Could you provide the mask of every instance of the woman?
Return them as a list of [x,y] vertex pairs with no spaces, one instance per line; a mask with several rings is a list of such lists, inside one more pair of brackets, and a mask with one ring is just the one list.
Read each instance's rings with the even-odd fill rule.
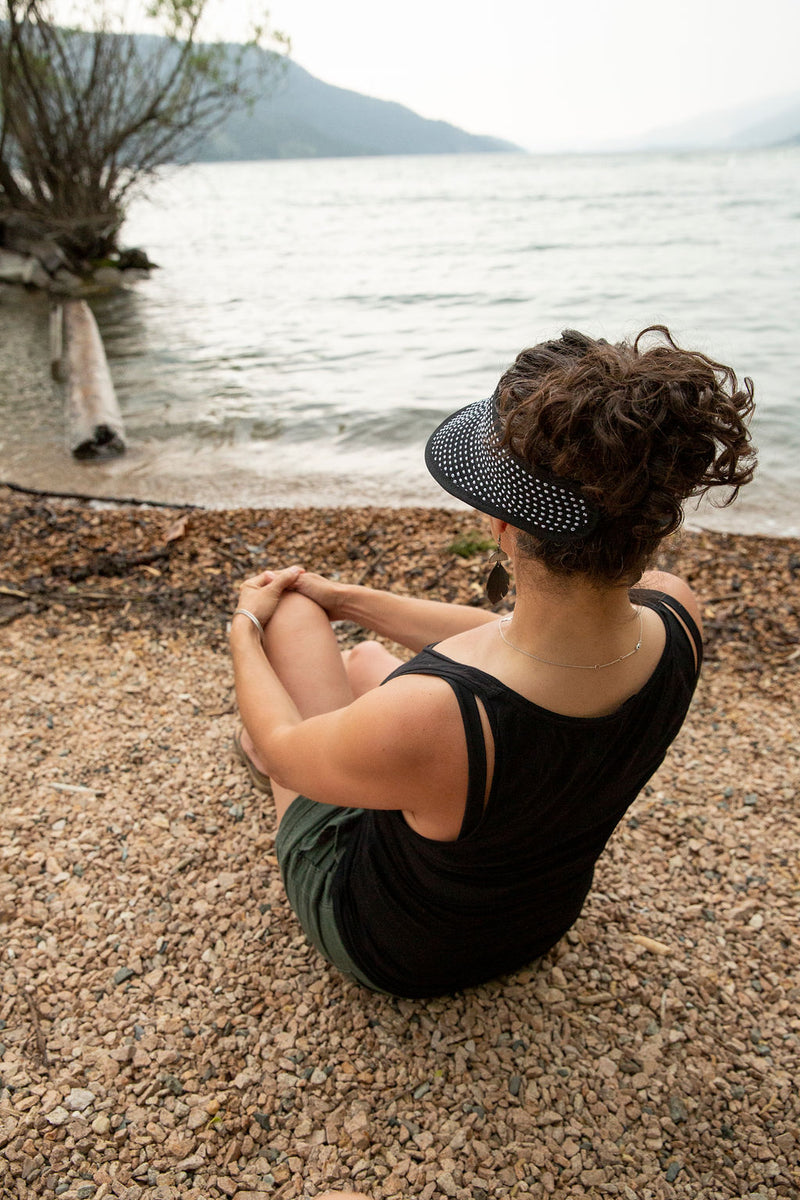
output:
[[[755,458],[745,423],[753,408],[751,381],[740,391],[732,370],[676,346],[665,327],[652,327],[630,344],[612,345],[572,332],[521,353],[490,399],[469,405],[446,420],[427,442],[426,464],[443,487],[487,515],[499,557],[509,558],[517,590],[511,617],[333,582],[295,566],[246,581],[230,628],[237,694],[244,727],[236,749],[258,787],[272,786],[279,826],[276,851],[290,901],[312,943],[336,966],[366,986],[408,998],[448,992],[517,968],[546,952],[576,920],[591,884],[594,865],[616,824],[660,763],[686,715],[701,663],[700,610],[689,586],[677,577],[647,569],[660,544],[681,522],[683,500],[721,484],[732,491],[752,477]],[[341,656],[330,623],[343,617],[411,649],[417,656],[403,664],[372,640]],[[498,560],[490,579],[493,603],[504,593],[508,577]]]

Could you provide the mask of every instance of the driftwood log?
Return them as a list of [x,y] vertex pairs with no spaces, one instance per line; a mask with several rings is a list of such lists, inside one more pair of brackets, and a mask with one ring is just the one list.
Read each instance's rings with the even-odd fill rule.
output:
[[63,332],[64,324],[63,303],[54,303],[51,307],[49,317],[50,357],[51,376],[55,381],[62,382],[64,378],[63,363]]
[[64,362],[68,443],[72,454],[79,459],[103,458],[122,454],[125,449],[124,427],[109,370],[101,337],[94,316],[85,300],[69,299],[64,304],[64,324],[65,346]]

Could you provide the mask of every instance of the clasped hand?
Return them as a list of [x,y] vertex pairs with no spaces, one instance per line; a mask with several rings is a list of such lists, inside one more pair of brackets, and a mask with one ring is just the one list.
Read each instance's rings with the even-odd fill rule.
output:
[[300,566],[293,566],[279,571],[266,570],[244,582],[241,588],[237,606],[251,612],[264,626],[270,620],[284,591],[294,590],[312,600],[327,612],[331,620],[337,619],[346,590],[344,586],[313,572],[308,572]]
[[241,586],[237,607],[246,610],[258,619],[262,626],[266,625],[274,613],[283,592],[293,587],[305,569],[299,566],[294,566],[278,571],[266,570],[246,580]]

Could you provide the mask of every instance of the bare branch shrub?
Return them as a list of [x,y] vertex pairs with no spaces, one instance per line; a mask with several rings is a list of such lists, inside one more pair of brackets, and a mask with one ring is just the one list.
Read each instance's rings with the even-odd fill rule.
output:
[[286,39],[260,25],[242,45],[203,41],[203,22],[208,16],[209,0],[150,0],[146,12],[148,24],[158,35],[126,31],[122,9],[112,10],[101,0],[88,0],[79,20],[67,26],[56,21],[56,0],[9,0],[0,7],[0,221],[23,220],[58,243],[74,261],[102,258],[115,249],[129,194],[168,162],[184,161],[194,147],[236,108],[249,104],[269,77],[275,78],[281,70]]

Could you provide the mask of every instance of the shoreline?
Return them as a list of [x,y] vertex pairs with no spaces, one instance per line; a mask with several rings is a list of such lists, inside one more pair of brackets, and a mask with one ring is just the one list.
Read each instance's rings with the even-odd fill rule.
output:
[[[0,490],[0,660],[7,684],[0,696],[3,820],[0,824],[0,896],[4,945],[0,966],[0,1157],[15,1195],[107,1198],[177,1200],[298,1200],[331,1188],[354,1188],[377,1200],[488,1200],[498,1194],[545,1199],[733,1200],[745,1194],[791,1200],[800,1180],[800,1103],[794,1079],[800,1040],[800,920],[796,855],[800,837],[800,688],[800,539],[684,532],[666,548],[662,563],[699,583],[706,630],[706,659],[689,718],[660,770],[626,815],[600,859],[590,897],[576,925],[539,965],[450,997],[410,1002],[376,995],[347,982],[306,944],[285,901],[274,854],[274,824],[269,800],[253,790],[229,748],[236,721],[226,631],[237,583],[259,565],[299,561],[348,579],[434,598],[482,604],[487,553],[459,557],[456,540],[485,533],[470,513],[422,509],[265,509],[219,511],[113,507]],[[343,646],[361,633],[344,625]]]
[[[102,586],[108,604],[127,596],[125,585],[136,580],[138,603],[187,612],[200,596],[207,606],[203,620],[219,626],[229,612],[221,588],[233,598],[238,580],[270,564],[297,561],[311,569],[374,586],[392,585],[406,591],[441,592],[442,599],[482,603],[485,551],[460,554],[458,540],[486,543],[485,518],[473,510],[411,506],[266,507],[210,509],[189,505],[160,505],[147,501],[65,496],[42,490],[0,485],[0,526],[9,545],[0,563],[0,580],[9,595],[0,594],[0,615],[16,589],[37,613],[67,583],[72,589],[65,614],[86,594]],[[793,652],[800,635],[796,582],[800,569],[800,538],[700,530],[684,527],[665,543],[656,565],[683,575],[696,589],[708,615],[707,647],[723,647],[726,633],[736,634],[731,643],[751,660],[761,653],[765,664]],[[186,597],[176,582],[183,579]]]
[[[263,507],[332,508],[344,499],[347,507],[427,508],[463,512],[461,503],[443,493],[422,467],[422,444],[379,456],[367,447],[355,452],[332,444],[327,458],[316,443],[299,470],[294,459],[302,455],[302,447],[277,441],[211,447],[209,459],[201,442],[184,436],[159,440],[150,433],[142,441],[123,411],[130,437],[126,455],[105,461],[76,463],[65,449],[63,407],[55,397],[48,367],[47,304],[22,292],[23,304],[9,303],[0,286],[0,399],[6,400],[7,424],[0,438],[0,483],[26,491],[101,502],[169,507],[195,506],[207,511]],[[773,481],[770,492],[760,490],[760,472],[730,509],[687,507],[686,528],[771,537],[800,537],[800,502],[793,481]],[[784,528],[772,528],[778,518]],[[39,486],[44,478],[50,487]]]
[[[398,513],[420,510],[447,513],[454,517],[460,514],[472,514],[472,521],[480,521],[480,515],[442,492],[437,498],[416,502],[390,502],[380,499],[358,503],[332,501],[329,494],[332,484],[326,484],[327,491],[317,500],[306,497],[289,503],[284,497],[271,501],[253,499],[240,504],[220,503],[216,504],[185,500],[162,500],[148,496],[118,495],[47,488],[0,479],[0,489],[24,495],[90,504],[100,507],[139,507],[157,509],[208,512],[286,511],[299,510],[324,513],[333,510],[361,511],[386,510]],[[798,540],[800,533],[791,528],[783,531],[740,527],[737,521],[738,502],[729,509],[721,509],[708,505],[702,510],[695,510],[685,515],[681,531],[689,533],[790,540]],[[704,516],[711,519],[711,524],[706,523]]]

